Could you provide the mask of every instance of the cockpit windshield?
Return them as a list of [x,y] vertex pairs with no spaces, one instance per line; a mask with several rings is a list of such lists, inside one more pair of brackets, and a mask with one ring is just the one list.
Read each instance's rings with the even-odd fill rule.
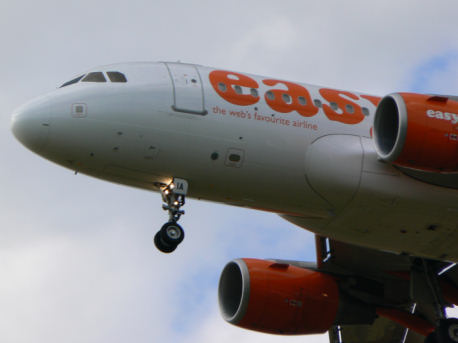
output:
[[78,77],[71,80],[67,82],[66,82],[60,86],[60,88],[71,85],[72,84],[74,84],[80,81],[85,75],[82,75]]
[[[60,88],[64,87],[80,82],[94,82],[101,83],[108,82],[104,72],[91,72],[90,73],[82,75],[67,82],[61,85]],[[123,73],[116,71],[107,71],[106,74],[110,82],[117,83],[127,83],[127,78]]]
[[101,72],[92,72],[88,74],[82,79],[82,82],[106,82],[106,80],[104,74]]

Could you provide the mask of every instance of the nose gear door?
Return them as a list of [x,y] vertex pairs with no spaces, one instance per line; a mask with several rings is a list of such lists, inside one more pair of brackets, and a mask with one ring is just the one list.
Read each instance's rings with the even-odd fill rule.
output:
[[204,107],[204,98],[202,82],[200,75],[195,65],[179,63],[166,63],[167,68],[173,84],[174,100],[172,107],[174,111],[205,115],[207,112]]

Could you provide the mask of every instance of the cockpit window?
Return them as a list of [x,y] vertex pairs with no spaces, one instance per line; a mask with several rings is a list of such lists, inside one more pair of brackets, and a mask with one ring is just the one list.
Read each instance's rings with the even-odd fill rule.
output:
[[67,82],[66,82],[60,86],[60,88],[71,85],[72,84],[74,84],[80,81],[85,75],[82,75],[78,77]]
[[87,75],[87,76],[82,79],[82,82],[106,82],[106,80],[104,74],[101,72],[92,72],[88,74]]
[[107,74],[111,82],[127,82],[125,75],[119,72],[113,71],[108,71]]
[[[91,72],[87,74],[84,74],[61,85],[60,88],[73,84],[80,82],[108,82],[103,72]],[[127,81],[125,74],[117,71],[107,71],[106,74],[111,82],[118,83],[126,83]]]

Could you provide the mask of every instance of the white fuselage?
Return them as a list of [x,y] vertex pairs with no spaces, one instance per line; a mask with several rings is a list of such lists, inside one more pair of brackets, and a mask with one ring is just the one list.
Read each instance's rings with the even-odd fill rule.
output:
[[[233,98],[226,89],[241,79],[238,73],[228,73],[228,84],[211,81],[212,68],[179,63],[132,63],[101,67],[94,71],[105,73],[106,82],[78,82],[61,88],[18,109],[13,117],[13,132],[27,147],[48,159],[76,171],[114,182],[156,191],[161,184],[168,184],[174,176],[188,180],[190,197],[275,212],[292,222],[313,232],[342,241],[379,249],[458,262],[458,193],[456,189],[435,186],[410,178],[391,166],[378,160],[371,138],[371,128],[377,100],[373,97],[245,74],[243,76],[256,82],[247,87],[232,86]],[[107,71],[118,71],[126,76],[128,82],[109,82]],[[309,106],[301,114],[301,106]]]

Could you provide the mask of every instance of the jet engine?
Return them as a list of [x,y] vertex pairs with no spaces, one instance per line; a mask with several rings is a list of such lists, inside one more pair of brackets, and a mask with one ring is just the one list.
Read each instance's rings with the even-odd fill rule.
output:
[[254,259],[237,259],[227,264],[222,273],[219,285],[219,304],[224,319],[230,323],[248,329],[269,333],[286,335],[323,333],[330,329],[337,317],[339,308],[339,291],[337,283],[332,276],[316,271],[271,261]]
[[377,153],[380,158],[385,161],[401,167],[425,171],[446,172],[458,172],[458,101],[447,96],[436,96],[408,93],[394,93],[383,98],[378,105],[374,119],[373,134]]

